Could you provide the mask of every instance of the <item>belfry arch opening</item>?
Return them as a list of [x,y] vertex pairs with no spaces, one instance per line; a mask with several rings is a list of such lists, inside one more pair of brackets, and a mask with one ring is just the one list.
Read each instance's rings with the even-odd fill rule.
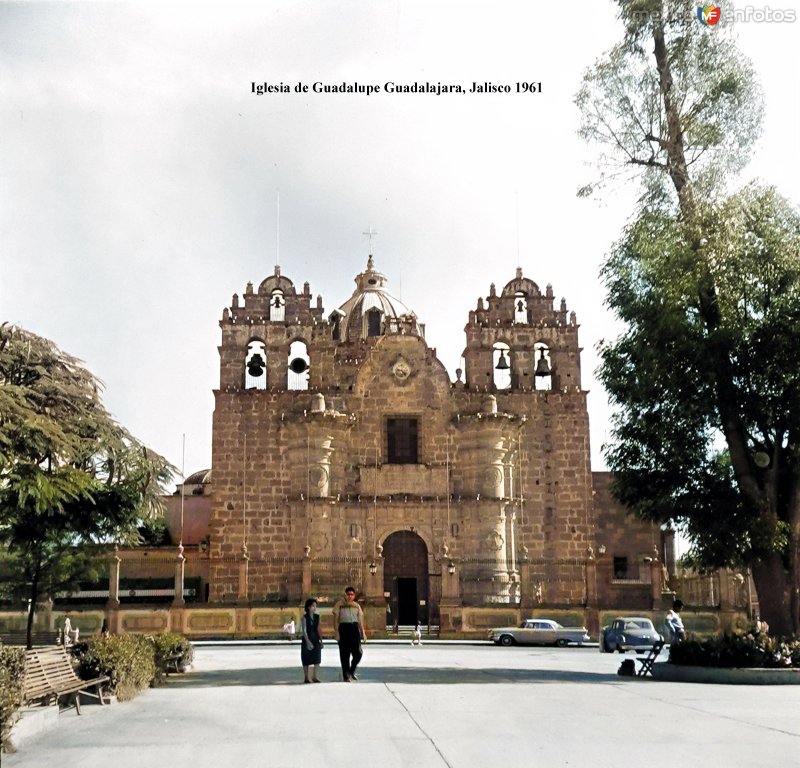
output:
[[283,291],[279,289],[276,289],[272,291],[270,298],[270,302],[269,317],[270,321],[284,321],[285,317],[285,306],[286,304]]
[[428,550],[424,540],[414,531],[405,530],[392,533],[383,541],[384,575],[384,592],[389,594],[388,605],[387,624],[414,625],[418,620],[423,624],[429,624],[429,601]]
[[310,359],[306,343],[297,339],[290,346],[288,358],[287,387],[290,390],[307,390],[309,386],[309,375]]
[[535,364],[534,381],[535,390],[546,391],[552,390],[552,367],[549,348],[546,344],[540,342],[534,345]]
[[267,386],[266,355],[265,346],[263,342],[259,340],[252,340],[248,345],[244,363],[244,389],[252,389],[265,390]]
[[527,304],[527,299],[524,293],[520,291],[516,291],[514,298],[514,323],[519,324],[528,323]]
[[511,388],[511,364],[510,349],[509,345],[503,342],[496,342],[493,346],[493,381],[494,387],[498,390],[505,390]]

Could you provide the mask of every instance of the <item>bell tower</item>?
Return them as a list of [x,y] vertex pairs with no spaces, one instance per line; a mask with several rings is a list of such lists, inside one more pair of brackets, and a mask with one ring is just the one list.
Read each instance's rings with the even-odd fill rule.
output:
[[514,279],[506,284],[499,296],[493,283],[488,297],[478,299],[476,309],[469,312],[469,319],[465,329],[467,344],[463,354],[465,361],[465,384],[468,389],[502,393],[533,391],[572,391],[580,389],[580,351],[577,340],[578,325],[575,312],[568,313],[565,299],[561,300],[559,308],[555,310],[553,288],[548,284],[543,294],[535,282],[523,276],[522,269],[518,268]]

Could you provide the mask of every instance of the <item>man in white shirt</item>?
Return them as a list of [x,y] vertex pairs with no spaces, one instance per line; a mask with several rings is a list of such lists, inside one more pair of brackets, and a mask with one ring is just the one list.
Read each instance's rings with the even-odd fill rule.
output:
[[667,614],[665,618],[665,623],[668,631],[670,643],[676,643],[680,642],[686,638],[685,629],[680,615],[680,611],[683,607],[683,603],[680,599],[676,599],[673,603],[672,609]]

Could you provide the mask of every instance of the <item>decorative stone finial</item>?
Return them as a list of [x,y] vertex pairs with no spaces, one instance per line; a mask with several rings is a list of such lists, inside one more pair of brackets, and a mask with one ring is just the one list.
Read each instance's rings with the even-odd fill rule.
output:
[[460,383],[463,372],[461,368],[457,368],[455,371],[457,379],[457,382]]
[[519,266],[516,270],[516,278],[518,279],[522,279],[523,275],[522,268],[520,267]]
[[367,265],[367,270],[371,272],[374,268],[374,263],[372,255],[369,255]]

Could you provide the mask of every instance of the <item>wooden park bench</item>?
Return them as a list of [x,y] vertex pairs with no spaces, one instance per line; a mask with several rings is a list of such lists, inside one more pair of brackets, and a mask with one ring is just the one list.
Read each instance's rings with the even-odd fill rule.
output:
[[652,667],[664,646],[665,642],[663,639],[655,642],[645,658],[639,658],[635,659],[642,665],[638,671],[637,676],[646,676],[648,673],[652,675]]
[[54,697],[57,706],[62,697],[71,695],[72,701],[67,707],[75,706],[77,714],[81,715],[80,706],[80,695],[86,695],[98,699],[101,705],[106,703],[103,698],[101,684],[108,682],[109,677],[99,677],[92,680],[83,680],[76,675],[69,656],[64,648],[56,646],[52,648],[29,649],[26,653],[24,688],[24,697],[26,704],[38,701],[47,701]]

